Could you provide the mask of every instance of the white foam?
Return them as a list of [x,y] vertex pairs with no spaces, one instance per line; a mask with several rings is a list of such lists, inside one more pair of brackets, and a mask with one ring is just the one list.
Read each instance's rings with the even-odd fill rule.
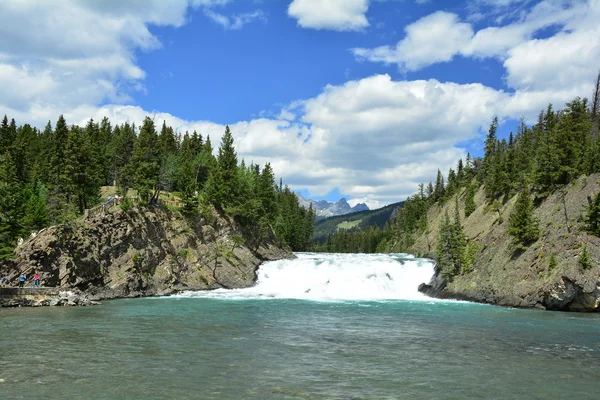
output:
[[301,299],[319,301],[335,301],[354,300],[369,301],[392,300],[433,300],[417,291],[419,284],[430,281],[434,271],[434,264],[429,260],[416,258],[403,254],[343,254],[299,253],[297,259],[268,262],[259,267],[257,285],[246,289],[205,291],[201,292],[183,292],[175,297],[190,298],[257,299]]

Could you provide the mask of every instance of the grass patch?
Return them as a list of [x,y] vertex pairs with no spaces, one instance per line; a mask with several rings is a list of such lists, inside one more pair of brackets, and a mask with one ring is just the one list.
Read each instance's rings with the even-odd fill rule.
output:
[[358,226],[362,221],[363,220],[356,220],[354,221],[345,221],[337,225],[337,230],[344,229],[348,230]]

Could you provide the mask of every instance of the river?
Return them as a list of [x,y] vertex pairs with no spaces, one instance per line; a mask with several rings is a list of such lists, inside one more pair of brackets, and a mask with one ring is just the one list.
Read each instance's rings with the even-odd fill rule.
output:
[[428,261],[404,255],[362,255],[300,254],[298,259],[266,263],[260,268],[258,285],[250,289],[184,293],[173,297],[106,301],[102,306],[87,308],[38,308],[0,309],[0,399],[13,399],[504,399],[597,399],[600,392],[600,315],[510,309],[464,302],[435,300],[422,296],[415,288],[432,277],[433,265]]

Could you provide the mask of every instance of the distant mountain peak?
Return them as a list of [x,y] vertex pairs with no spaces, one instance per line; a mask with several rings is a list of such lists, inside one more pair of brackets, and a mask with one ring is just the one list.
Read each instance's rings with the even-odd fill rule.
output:
[[332,203],[325,200],[316,201],[305,198],[299,193],[297,193],[300,205],[307,208],[312,204],[317,216],[320,217],[326,217],[342,215],[360,211],[366,211],[370,209],[366,204],[360,203],[351,208],[346,198],[342,198],[335,203]]

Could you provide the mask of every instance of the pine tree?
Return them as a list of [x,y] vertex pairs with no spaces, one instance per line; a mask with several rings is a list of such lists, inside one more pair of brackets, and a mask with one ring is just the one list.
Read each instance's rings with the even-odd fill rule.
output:
[[586,230],[592,234],[596,236],[600,237],[600,193],[599,191],[590,202],[585,219],[586,225]]
[[457,168],[456,176],[459,187],[460,186],[464,183],[465,179],[465,173],[462,159],[459,159],[458,163]]
[[466,191],[464,213],[465,211],[465,217],[469,217],[475,210],[476,209],[475,196],[475,189],[473,185],[469,184]]
[[445,195],[445,191],[444,178],[438,168],[438,170],[436,180],[436,182],[434,192],[434,200],[435,202],[442,201]]
[[65,160],[66,156],[65,150],[69,134],[69,129],[63,116],[61,115],[56,124],[54,131],[49,139],[49,143],[50,149],[49,154],[48,177],[48,184],[50,188],[49,205],[49,209],[52,222],[58,222],[63,221],[65,217],[70,217],[68,193],[69,177],[67,176]]
[[5,152],[3,156],[0,156],[0,260],[5,259],[10,257],[15,246],[17,239],[23,232],[22,222],[23,210],[23,201],[22,194],[17,177],[16,168],[11,156],[10,152]]
[[266,217],[268,221],[274,221],[276,210],[276,195],[274,174],[270,164],[268,162],[263,169],[260,176],[257,189],[259,198]]
[[148,117],[146,117],[134,146],[133,154],[131,160],[133,187],[137,191],[141,201],[145,202],[152,201],[158,198],[160,165],[158,138],[155,129],[153,120]]
[[5,114],[0,126],[0,155],[8,150],[12,153],[16,137],[16,126],[14,118],[11,120],[10,125]]
[[517,250],[525,250],[529,245],[537,240],[539,236],[539,223],[533,214],[534,208],[529,189],[527,186],[524,186],[518,197],[513,211],[509,218],[509,223],[508,232],[512,237],[512,243]]
[[210,185],[210,197],[214,204],[225,208],[238,205],[237,186],[237,155],[233,143],[233,136],[228,126],[226,126],[225,134],[222,138],[218,153],[216,169],[209,179]]
[[587,246],[584,246],[581,254],[579,259],[579,263],[582,268],[582,269],[587,270],[591,268],[592,264],[590,257],[590,254],[587,248]]
[[434,188],[432,182],[430,181],[427,186],[426,193],[427,198],[430,200],[432,200],[434,195]]
[[179,183],[181,191],[182,210],[184,214],[190,215],[196,212],[199,204],[198,197],[197,186],[195,176],[196,171],[193,159],[189,158],[184,160],[179,173]]
[[491,178],[492,175],[496,152],[498,146],[496,133],[498,128],[498,118],[495,116],[489,129],[487,137],[485,141],[484,155],[483,170],[484,178],[486,181],[486,185],[488,184],[487,180]]
[[114,179],[118,188],[119,193],[123,196],[126,196],[128,190],[132,184],[134,168],[130,165],[130,161],[133,155],[136,140],[135,127],[130,126],[127,122],[121,127],[117,126],[114,131],[115,141],[114,166]]
[[47,226],[51,222],[46,203],[48,194],[44,185],[40,184],[36,184],[31,192],[26,204],[22,223],[25,233],[30,232],[38,231]]

